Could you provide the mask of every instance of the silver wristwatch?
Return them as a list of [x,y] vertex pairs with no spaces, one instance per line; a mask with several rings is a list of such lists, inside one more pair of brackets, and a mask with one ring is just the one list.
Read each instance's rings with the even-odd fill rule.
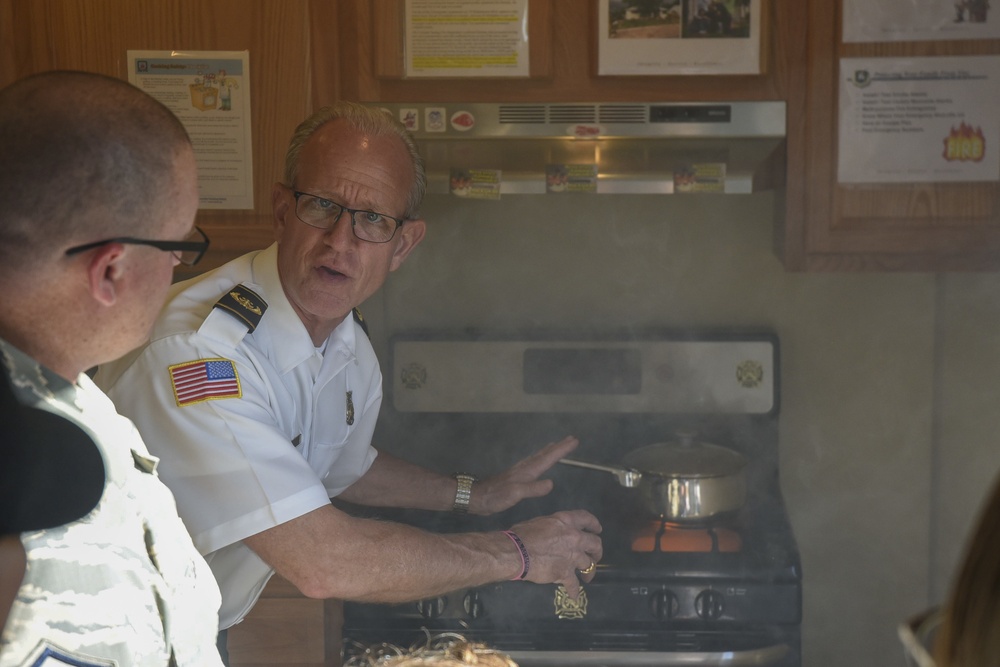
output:
[[465,473],[455,473],[453,476],[457,483],[457,488],[452,510],[457,513],[468,513],[473,483],[477,481],[477,477],[473,475]]

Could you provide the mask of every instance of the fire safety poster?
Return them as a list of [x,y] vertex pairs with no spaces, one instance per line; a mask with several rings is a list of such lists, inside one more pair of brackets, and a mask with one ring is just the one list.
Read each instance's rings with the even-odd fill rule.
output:
[[249,62],[248,51],[148,51],[128,50],[127,54],[130,82],[161,102],[178,116],[191,138],[198,167],[200,209],[254,209],[252,169]]
[[838,178],[840,183],[951,182],[1000,181],[1000,115],[996,111],[1000,102],[1000,56],[954,56],[918,58],[846,58],[840,60]]

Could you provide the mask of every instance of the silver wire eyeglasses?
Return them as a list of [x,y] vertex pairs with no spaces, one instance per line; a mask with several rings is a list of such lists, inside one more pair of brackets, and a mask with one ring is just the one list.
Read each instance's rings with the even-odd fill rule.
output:
[[185,239],[178,241],[163,241],[143,239],[128,237],[116,237],[73,247],[64,252],[68,256],[78,254],[111,243],[116,243],[151,246],[160,250],[172,252],[175,258],[182,263],[189,266],[193,266],[201,260],[208,248],[210,243],[209,239],[202,229],[195,226]]
[[333,227],[344,211],[350,214],[353,232],[356,237],[367,242],[378,243],[388,243],[405,220],[372,211],[351,209],[328,198],[296,190],[292,190],[296,203],[296,216],[304,223],[315,228],[326,229]]

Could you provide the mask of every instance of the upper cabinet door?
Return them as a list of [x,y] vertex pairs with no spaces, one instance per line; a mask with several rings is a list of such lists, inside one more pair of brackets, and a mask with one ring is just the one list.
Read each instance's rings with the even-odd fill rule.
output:
[[[809,1],[808,19],[807,98],[804,118],[806,139],[795,153],[790,145],[787,215],[782,229],[780,250],[787,268],[798,270],[827,271],[974,271],[1000,269],[1000,189],[997,182],[956,182],[843,184],[838,181],[839,99],[841,58],[894,58],[983,55],[1000,54],[1000,40],[973,40],[848,43],[842,41],[842,2]],[[942,3],[950,12],[953,3]]]
[[405,0],[338,0],[339,40],[329,40],[339,48],[341,94],[347,99],[368,102],[458,101],[477,102],[562,102],[764,100],[785,100],[790,92],[793,67],[803,71],[805,6],[785,0],[763,0],[762,41],[764,71],[761,75],[703,76],[598,76],[598,0],[528,0],[529,76],[518,78],[430,78],[408,79],[404,77]]

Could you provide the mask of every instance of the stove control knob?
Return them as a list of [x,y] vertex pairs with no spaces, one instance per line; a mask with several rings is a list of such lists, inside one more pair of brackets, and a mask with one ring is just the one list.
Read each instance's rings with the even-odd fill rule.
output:
[[654,592],[650,596],[650,608],[654,616],[660,620],[668,620],[674,618],[679,609],[679,602],[677,597],[671,590],[662,590]]
[[463,603],[464,610],[469,617],[473,619],[477,619],[483,616],[485,613],[483,602],[478,592],[474,591],[471,591],[464,596]]
[[424,619],[435,619],[441,616],[447,607],[447,601],[445,597],[439,597],[423,599],[416,602],[416,607],[418,612]]
[[700,618],[707,620],[716,620],[722,616],[724,609],[724,600],[723,596],[720,592],[710,589],[701,592],[695,599],[695,611]]

